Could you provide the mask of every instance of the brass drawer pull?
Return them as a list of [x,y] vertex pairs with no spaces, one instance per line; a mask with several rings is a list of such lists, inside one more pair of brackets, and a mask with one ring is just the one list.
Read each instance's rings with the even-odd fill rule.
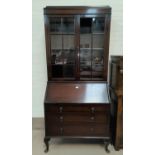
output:
[[95,108],[93,106],[91,109],[92,114],[93,113],[95,112]]
[[91,117],[91,119],[93,122],[95,118],[93,117]]
[[63,122],[63,116],[60,116],[60,121]]
[[123,74],[123,69],[120,69],[120,74]]
[[63,110],[63,107],[60,107],[59,110],[61,114]]

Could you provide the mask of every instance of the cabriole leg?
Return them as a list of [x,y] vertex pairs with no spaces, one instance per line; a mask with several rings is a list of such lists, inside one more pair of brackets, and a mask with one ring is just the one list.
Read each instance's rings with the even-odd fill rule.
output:
[[44,152],[47,153],[49,149],[49,144],[50,138],[49,137],[45,137],[44,140],[44,141],[46,148]]
[[110,143],[110,140],[106,140],[105,142],[104,140],[105,147],[105,151],[108,153],[110,153],[110,149],[109,151],[108,147]]

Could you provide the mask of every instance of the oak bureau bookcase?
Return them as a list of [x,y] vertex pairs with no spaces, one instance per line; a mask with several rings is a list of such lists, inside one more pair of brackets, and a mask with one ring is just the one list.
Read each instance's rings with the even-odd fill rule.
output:
[[67,7],[51,6],[44,7],[45,38],[46,40],[46,49],[47,63],[48,79],[44,103],[45,127],[45,136],[44,141],[46,145],[45,153],[49,148],[49,140],[56,137],[63,138],[90,138],[103,139],[105,144],[105,150],[109,153],[108,146],[110,142],[110,100],[108,92],[107,79],[109,48],[110,29],[111,9],[109,6],[101,7],[71,6]]

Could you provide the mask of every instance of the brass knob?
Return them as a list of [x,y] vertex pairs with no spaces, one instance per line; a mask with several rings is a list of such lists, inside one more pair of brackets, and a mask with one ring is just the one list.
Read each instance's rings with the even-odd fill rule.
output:
[[92,122],[94,119],[94,117],[91,117]]
[[61,107],[59,108],[60,114],[63,110],[63,107]]
[[120,69],[120,74],[123,74],[123,69]]
[[60,120],[62,123],[63,119],[63,116],[60,116]]
[[96,112],[95,111],[95,108],[93,106],[91,109],[92,113]]

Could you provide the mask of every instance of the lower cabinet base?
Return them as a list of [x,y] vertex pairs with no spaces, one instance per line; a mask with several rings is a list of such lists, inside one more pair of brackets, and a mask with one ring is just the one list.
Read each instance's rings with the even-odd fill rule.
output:
[[[108,87],[106,83],[94,83],[90,82],[84,83],[77,82],[65,83],[49,83],[47,87],[45,100],[44,104],[45,128],[45,136],[44,140],[46,147],[45,152],[48,152],[49,148],[49,140],[54,138],[69,139],[98,139],[104,140],[105,148],[106,152],[109,152],[108,147],[111,141],[110,126],[110,109],[111,109],[108,92]],[[86,98],[89,97],[89,100]]]
[[[83,139],[81,138],[85,139],[83,138],[97,139],[103,139],[104,141],[105,151],[108,153],[110,153],[110,149],[109,151],[108,147],[111,142],[110,138],[108,137],[102,137],[104,138],[100,137],[64,137],[64,135],[62,138],[79,138]],[[44,138],[44,142],[46,147],[44,152],[47,153],[49,150],[49,142],[51,138],[55,138],[53,137],[48,137],[50,136]],[[58,137],[60,138],[62,137]]]

